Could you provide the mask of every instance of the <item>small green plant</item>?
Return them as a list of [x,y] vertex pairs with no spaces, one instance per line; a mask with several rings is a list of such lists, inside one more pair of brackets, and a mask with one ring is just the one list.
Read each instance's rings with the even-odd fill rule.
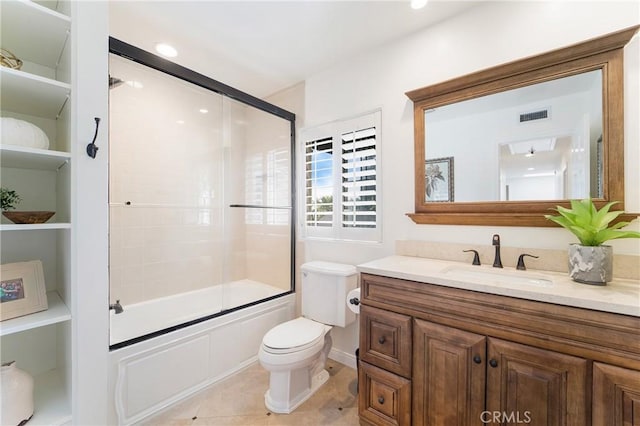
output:
[[548,215],[544,217],[560,225],[576,235],[582,246],[599,246],[609,240],[624,238],[640,238],[640,232],[634,231],[623,231],[619,230],[631,223],[622,221],[612,225],[609,224],[625,211],[609,211],[612,206],[618,203],[616,201],[608,203],[598,211],[591,199],[586,199],[582,200],[571,200],[571,208],[566,208],[558,205],[555,209],[559,214],[558,216]]
[[21,197],[14,190],[10,190],[6,188],[2,187],[0,190],[0,209],[3,211],[13,210],[17,204],[21,201]]

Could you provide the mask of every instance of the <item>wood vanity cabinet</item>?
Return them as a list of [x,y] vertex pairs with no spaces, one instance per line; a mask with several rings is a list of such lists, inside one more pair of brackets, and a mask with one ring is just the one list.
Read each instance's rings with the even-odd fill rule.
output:
[[640,318],[558,305],[366,274],[361,275],[359,406],[360,423],[378,425],[453,426],[457,425],[512,424],[580,426],[640,425]]

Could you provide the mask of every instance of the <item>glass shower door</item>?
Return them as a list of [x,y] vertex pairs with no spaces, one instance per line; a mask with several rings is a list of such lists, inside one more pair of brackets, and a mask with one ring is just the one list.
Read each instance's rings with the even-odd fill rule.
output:
[[225,309],[230,309],[291,291],[293,256],[292,197],[291,178],[293,174],[291,143],[291,121],[225,97],[223,104],[224,113],[225,179],[225,241],[227,258],[225,271],[226,283],[223,297]]
[[110,38],[110,303],[120,302],[124,310],[111,311],[111,348],[118,347],[207,320],[293,291],[295,201],[293,196],[295,115],[283,109],[118,40]]
[[[222,285],[225,262],[224,229],[224,191],[223,96],[127,59],[110,54],[110,187],[109,191],[110,225],[110,303],[119,300],[125,311],[117,319],[124,318],[141,304]],[[184,321],[185,315],[174,313],[172,318],[159,318],[157,324],[152,325],[156,318],[128,323],[123,327],[127,336],[148,334]],[[223,310],[220,290],[217,296],[209,297],[205,307],[212,313]],[[196,311],[195,305],[185,306],[188,311]]]

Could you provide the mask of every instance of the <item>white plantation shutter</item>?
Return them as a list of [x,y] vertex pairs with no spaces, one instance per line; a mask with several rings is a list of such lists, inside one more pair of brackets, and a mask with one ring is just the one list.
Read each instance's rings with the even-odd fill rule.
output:
[[342,227],[371,228],[376,228],[376,128],[372,127],[367,129],[355,130],[341,135],[342,147],[342,186],[341,190],[342,196]]
[[267,152],[267,196],[266,205],[279,208],[267,209],[263,212],[266,216],[266,223],[276,225],[285,225],[289,224],[289,211],[285,207],[291,205],[290,194],[290,168],[289,166],[290,158],[288,149],[278,149]]
[[[245,162],[245,180],[246,184],[245,191],[245,204],[250,205],[264,205],[263,195],[265,193],[262,176],[264,176],[262,155],[258,154],[254,154]],[[262,211],[259,209],[245,209],[245,222],[248,224],[262,224]]]
[[277,149],[262,153],[257,153],[248,158],[245,164],[245,204],[251,206],[265,206],[270,208],[245,208],[245,223],[254,224],[285,225],[289,223],[289,211],[285,208],[291,204],[289,185],[289,151],[285,149]]
[[334,192],[333,187],[333,142],[331,137],[312,140],[305,142],[305,223],[307,227],[329,227],[333,226],[333,196]]
[[304,222],[304,234],[309,237],[316,237],[347,240],[372,241],[381,241],[379,201],[380,190],[377,184],[380,172],[378,159],[380,150],[380,112],[376,111],[353,119],[338,121],[302,131],[302,140],[304,144],[305,201]]

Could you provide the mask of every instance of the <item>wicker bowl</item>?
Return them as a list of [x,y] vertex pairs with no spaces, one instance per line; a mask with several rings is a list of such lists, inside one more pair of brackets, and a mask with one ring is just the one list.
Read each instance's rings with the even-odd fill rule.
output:
[[46,222],[56,213],[51,211],[6,211],[1,213],[15,224],[41,224]]
[[23,64],[23,61],[19,59],[10,51],[4,48],[0,48],[0,65],[8,68],[20,70]]

